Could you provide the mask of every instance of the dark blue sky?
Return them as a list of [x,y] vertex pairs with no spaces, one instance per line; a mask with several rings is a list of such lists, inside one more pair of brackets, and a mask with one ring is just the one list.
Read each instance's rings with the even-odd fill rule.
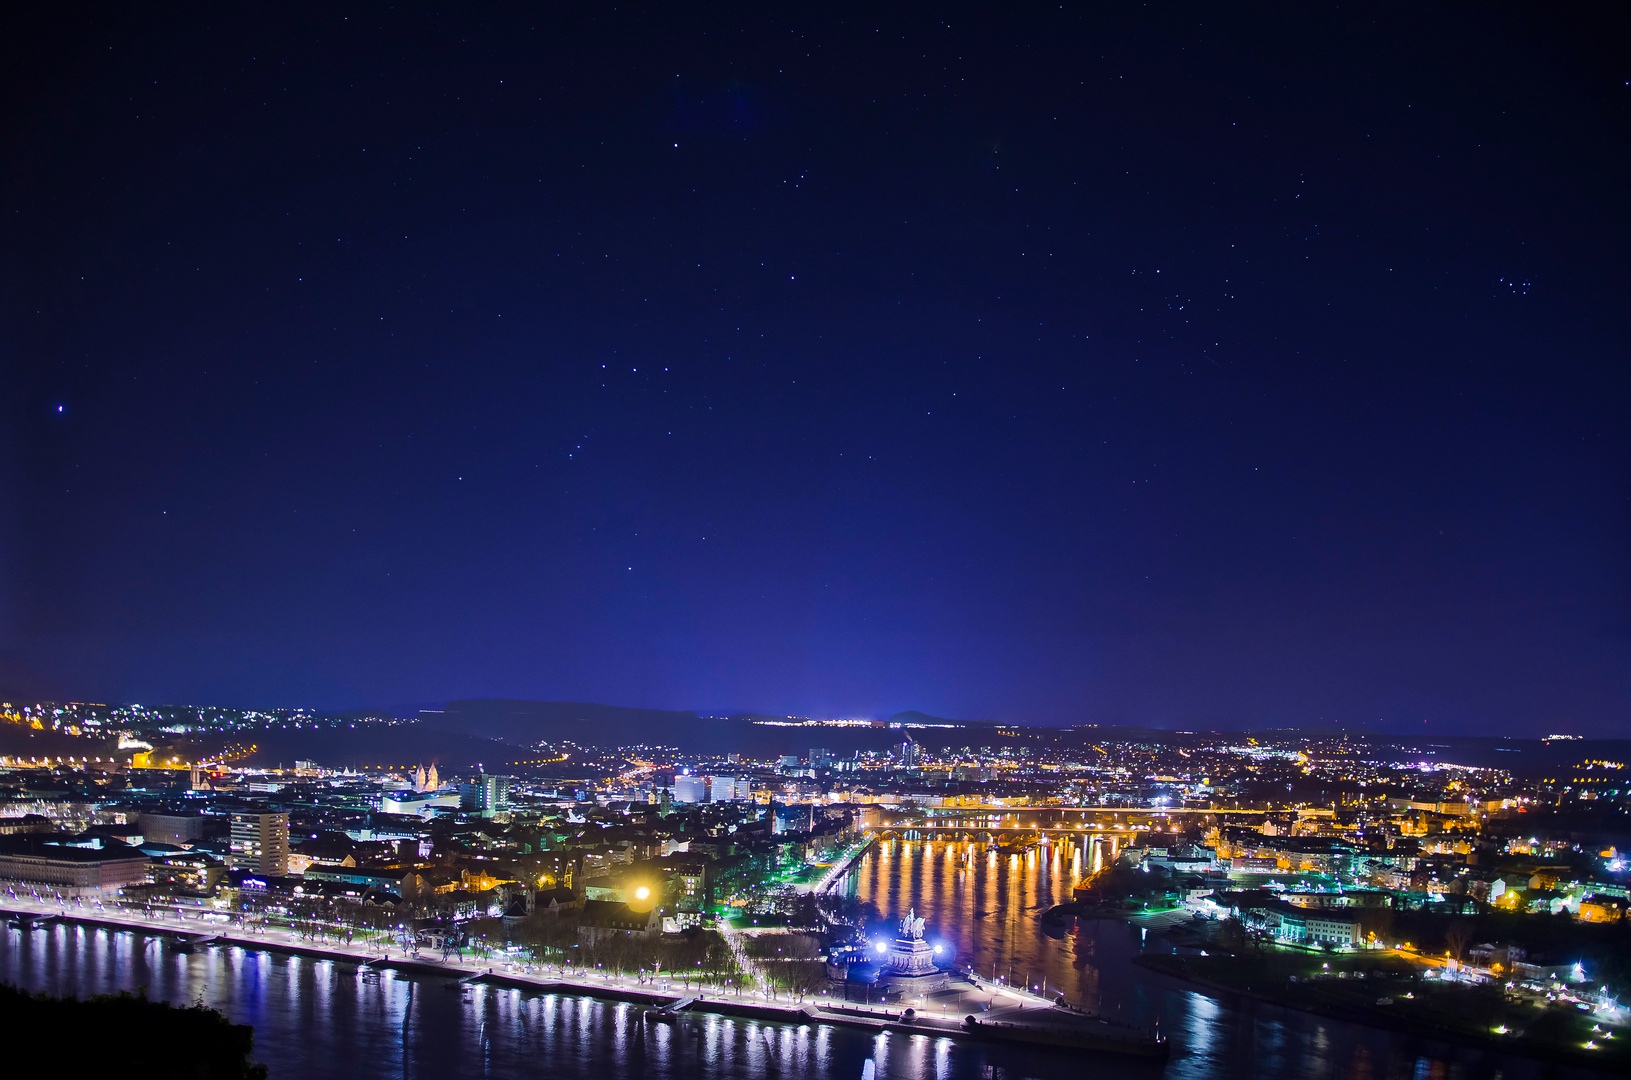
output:
[[1624,23],[1587,6],[1538,15],[1482,5],[1008,6],[914,14],[740,4],[700,20],[620,5],[564,14],[352,5],[231,14],[212,4],[125,13],[68,5],[6,18],[0,205],[0,688],[81,699],[348,707],[490,695],[686,708],[878,716],[909,707],[949,716],[1192,727],[1340,722],[1414,731],[1631,733],[1627,324],[1628,56]]

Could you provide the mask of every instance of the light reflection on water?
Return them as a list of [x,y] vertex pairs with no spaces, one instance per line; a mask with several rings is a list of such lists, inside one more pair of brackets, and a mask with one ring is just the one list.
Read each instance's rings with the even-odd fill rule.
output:
[[1051,903],[1069,898],[1076,865],[1074,851],[1014,857],[969,853],[947,843],[896,844],[867,854],[853,876],[855,891],[893,915],[913,905],[966,961],[1032,978],[1104,1012],[1147,1024],[1157,1018],[1178,1049],[1165,1067],[1118,1057],[987,1045],[928,1036],[872,1035],[849,1029],[697,1015],[673,1026],[645,1024],[639,1006],[481,985],[457,990],[446,977],[407,977],[388,971],[367,980],[350,964],[219,946],[182,954],[161,938],[75,926],[0,931],[0,977],[32,989],[85,995],[146,986],[151,997],[183,1003],[199,1000],[256,1029],[256,1055],[275,1079],[343,1077],[349,1080],[500,1077],[688,1079],[701,1075],[738,1078],[860,1077],[869,1058],[880,1080],[1077,1080],[1093,1078],[1341,1078],[1375,1080],[1429,1076],[1474,1080],[1580,1075],[1511,1059],[1498,1063],[1477,1054],[1261,1005],[1214,1001],[1129,964],[1139,935],[1124,924],[1100,922],[1050,936],[1037,917]]
[[1104,1015],[1160,1030],[1174,1041],[1174,1054],[1163,1074],[1174,1079],[1340,1077],[1344,1080],[1396,1080],[1425,1076],[1470,1080],[1601,1075],[1432,1042],[1241,999],[1220,1000],[1186,989],[1184,984],[1132,964],[1144,934],[1137,928],[1118,921],[1085,921],[1074,927],[1050,928],[1040,917],[1051,905],[1069,901],[1085,867],[1099,866],[1114,850],[1109,843],[1084,836],[1081,842],[1064,841],[1022,854],[1002,854],[973,842],[888,840],[867,851],[847,883],[859,899],[875,902],[886,917],[897,917],[910,907],[927,920],[926,935],[954,948],[958,964],[1041,988]]
[[[1063,1080],[1080,1074],[1060,1055],[956,1043],[943,1037],[879,1035],[820,1025],[763,1024],[749,1019],[696,1015],[674,1026],[645,1024],[638,1005],[480,985],[459,989],[446,977],[405,977],[389,971],[367,980],[350,964],[219,946],[182,954],[162,938],[61,924],[32,932],[0,931],[0,977],[35,990],[82,996],[147,986],[150,997],[184,1003],[200,1000],[257,1029],[255,1055],[277,1079],[343,1077],[349,1080],[540,1076],[602,1080],[618,1077],[860,1077],[866,1060],[874,1060],[878,1077],[940,1080]],[[1152,1075],[1108,1070],[1106,1077]]]

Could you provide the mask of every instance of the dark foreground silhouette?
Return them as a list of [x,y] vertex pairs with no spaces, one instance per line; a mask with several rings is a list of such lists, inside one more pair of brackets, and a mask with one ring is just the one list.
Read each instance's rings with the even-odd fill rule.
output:
[[233,1024],[220,1013],[201,1004],[181,1006],[147,1000],[145,993],[95,996],[85,1000],[30,993],[10,984],[0,984],[0,1045],[6,1046],[7,1071],[15,1075],[98,1075],[118,1076],[121,1080],[266,1080],[266,1066],[252,1063],[253,1026]]

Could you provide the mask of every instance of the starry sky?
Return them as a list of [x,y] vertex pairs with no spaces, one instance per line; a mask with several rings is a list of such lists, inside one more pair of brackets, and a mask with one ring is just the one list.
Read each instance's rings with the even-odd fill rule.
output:
[[1631,734],[1631,387],[1627,357],[1629,50],[1614,7],[1443,4],[769,5],[456,5],[29,6],[0,29],[0,689],[69,699],[348,708],[501,696],[832,716],[936,715],[1046,724],[1125,723],[1181,728],[1341,724],[1410,732]]

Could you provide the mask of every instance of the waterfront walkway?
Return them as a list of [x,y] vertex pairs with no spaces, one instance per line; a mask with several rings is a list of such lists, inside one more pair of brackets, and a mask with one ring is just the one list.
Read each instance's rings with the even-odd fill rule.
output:
[[541,992],[607,998],[660,1009],[685,1001],[686,1011],[741,1016],[768,1022],[797,1024],[824,1023],[869,1030],[956,1037],[969,1036],[962,1019],[969,1014],[1007,1029],[1060,1031],[1079,1028],[1084,1038],[1116,1044],[1142,1041],[1146,1033],[1107,1022],[1074,1009],[1057,1007],[1037,994],[985,979],[953,980],[951,988],[911,1004],[886,1006],[840,1001],[821,994],[801,1001],[748,987],[658,976],[646,979],[503,958],[441,959],[373,941],[313,940],[281,928],[229,926],[168,911],[132,911],[94,903],[65,905],[26,898],[0,897],[0,918],[20,916],[177,938],[194,944],[279,952],[419,975],[443,975],[464,983],[478,982]]

